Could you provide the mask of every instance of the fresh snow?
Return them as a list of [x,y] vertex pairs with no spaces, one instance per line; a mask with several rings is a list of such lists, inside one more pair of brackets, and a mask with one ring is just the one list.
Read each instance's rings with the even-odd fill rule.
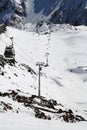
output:
[[3,130],[8,130],[6,129],[13,130],[11,129],[16,130],[25,130],[23,129],[30,130],[28,129],[33,130],[37,130],[35,129],[42,130],[55,130],[53,129],[58,130],[58,129],[65,130],[78,130],[76,129],[81,130],[86,130],[87,128],[87,123],[85,122],[75,123],[77,124],[73,123],[75,124],[66,123],[59,121],[53,121],[55,120],[51,121],[48,121],[35,119],[32,117],[28,116],[28,113],[24,114],[17,114],[19,115],[15,114],[1,114],[0,119],[0,123],[1,121],[0,125],[0,129]]
[[[38,67],[36,66],[36,62],[45,62],[46,64],[46,56],[45,58],[46,53],[49,53],[49,66],[47,67],[42,68],[41,85],[41,95],[47,98],[47,99],[51,99],[51,98],[58,101],[59,103],[63,104],[66,109],[71,109],[76,113],[86,118],[87,120],[87,64],[87,52],[86,50],[87,46],[86,41],[87,43],[87,27],[82,26],[75,28],[71,26],[67,25],[54,25],[51,29],[51,34],[45,34],[41,32],[41,34],[38,34],[32,30],[31,32],[27,30],[22,31],[11,27],[7,27],[7,31],[5,34],[1,34],[0,37],[0,53],[3,54],[6,46],[11,44],[9,37],[14,37],[14,46],[16,53],[16,61],[19,63],[16,63],[16,67],[11,67],[13,66],[6,65],[4,69],[2,67],[2,70],[6,72],[4,76],[0,75],[0,91],[2,92],[6,92],[10,90],[17,90],[17,89],[21,90],[21,94],[23,94],[29,96],[33,94],[37,95],[38,89],[38,76],[36,75],[31,75],[24,67],[19,64],[22,63],[28,64],[38,75]],[[63,129],[70,130],[77,130],[75,129],[83,130],[81,129],[86,130],[87,126],[86,122],[82,122],[74,124],[68,124],[61,121],[56,117],[54,117],[58,120],[53,119],[50,121],[41,120],[34,117],[34,113],[31,109],[29,110],[22,105],[12,101],[11,99],[5,98],[0,97],[0,101],[3,101],[7,103],[11,103],[13,107],[14,112],[0,113],[0,129],[2,130],[11,129],[15,130],[24,129],[28,130],[29,129],[35,130],[36,129],[40,130],[41,129],[49,130],[58,129],[65,130]],[[14,113],[16,112],[14,111],[20,108],[20,110],[19,114]],[[14,75],[17,74],[17,77]]]

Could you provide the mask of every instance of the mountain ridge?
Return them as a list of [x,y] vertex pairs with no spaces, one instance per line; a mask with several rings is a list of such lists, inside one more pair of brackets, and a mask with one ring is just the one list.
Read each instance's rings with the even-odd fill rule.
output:
[[25,24],[28,23],[38,23],[38,22],[43,20],[44,21],[51,21],[52,23],[59,24],[63,24],[65,23],[75,25],[87,25],[87,0],[68,0],[40,0],[42,1],[34,0],[4,0],[0,2],[0,11],[1,9],[0,16],[0,23],[10,24],[14,26],[15,24],[16,26],[20,25],[20,26]]

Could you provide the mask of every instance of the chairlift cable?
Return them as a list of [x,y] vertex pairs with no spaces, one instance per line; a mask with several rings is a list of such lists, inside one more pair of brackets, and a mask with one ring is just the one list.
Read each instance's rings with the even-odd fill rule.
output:
[[[36,63],[29,55],[28,57],[26,52],[25,54],[25,52],[21,47],[20,49],[19,45],[14,42],[17,47],[22,51],[20,52],[23,52],[26,57],[27,55],[27,58],[25,58],[29,61],[32,62],[33,65],[37,64]],[[29,59],[30,59],[31,60],[29,60]]]
[[[19,57],[23,59],[24,57],[24,60],[28,61],[30,63],[29,59],[26,58],[17,52],[16,52]],[[36,71],[34,66],[34,69],[37,73],[37,69]],[[34,65],[33,63],[30,64]],[[35,65],[35,66],[36,66],[37,65]]]
[[[14,42],[17,47],[25,54],[25,56],[29,57],[28,58],[27,60],[29,61],[30,58],[31,61],[29,62],[33,62],[31,63],[35,65],[36,63],[33,59],[33,57],[32,59],[29,55],[27,56],[27,53],[18,45],[20,44],[18,44],[15,42]],[[5,33],[5,35],[9,38],[11,37],[7,36],[9,35]]]
[[7,44],[4,40],[0,39],[3,43],[7,46]]
[[[14,42],[15,44],[25,55],[26,56],[27,56],[29,60],[29,57],[34,64],[36,64],[36,63],[33,59],[33,58],[28,55],[28,57],[27,54],[22,48],[21,48],[17,42]],[[34,61],[32,61],[32,60],[33,60]]]

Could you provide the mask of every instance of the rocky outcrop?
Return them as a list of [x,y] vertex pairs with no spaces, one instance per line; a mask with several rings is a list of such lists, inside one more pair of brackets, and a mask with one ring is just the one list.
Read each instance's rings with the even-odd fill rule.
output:
[[[66,110],[62,104],[56,102],[58,101],[51,99],[49,99],[49,100],[44,97],[39,97],[35,95],[30,96],[32,97],[23,96],[25,95],[21,95],[18,93],[22,91],[17,90],[19,91],[9,90],[9,92],[3,92],[5,93],[0,92],[0,97],[6,97],[10,98],[14,101],[18,101],[17,102],[24,105],[24,107],[30,108],[34,111],[35,115],[35,117],[40,119],[51,120],[51,114],[55,114],[54,115],[56,114],[57,118],[59,119],[59,118],[64,121],[67,122],[74,123],[72,122],[87,121],[81,116],[76,114],[70,109]],[[3,102],[1,102],[0,105],[1,109],[3,105],[3,111],[7,111],[10,110],[12,111],[13,109],[11,105],[12,104],[7,104]],[[18,110],[17,113],[19,112]]]
[[25,5],[24,0],[20,3],[18,3],[14,0],[3,0],[1,1],[0,2],[0,23],[2,24],[3,23],[7,25],[9,25],[9,24],[13,26],[17,26],[18,24],[18,27],[22,26],[22,23],[24,26],[26,13],[25,10]]

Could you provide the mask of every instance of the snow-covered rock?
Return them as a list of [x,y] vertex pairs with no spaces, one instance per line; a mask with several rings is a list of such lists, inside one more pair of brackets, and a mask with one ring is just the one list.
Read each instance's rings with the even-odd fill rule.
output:
[[25,14],[26,16],[25,10],[25,6],[24,1],[12,0],[2,0],[4,1],[0,1],[0,23],[5,23],[6,25],[11,24],[13,26],[21,27],[20,26],[21,24],[21,26],[25,24]]

